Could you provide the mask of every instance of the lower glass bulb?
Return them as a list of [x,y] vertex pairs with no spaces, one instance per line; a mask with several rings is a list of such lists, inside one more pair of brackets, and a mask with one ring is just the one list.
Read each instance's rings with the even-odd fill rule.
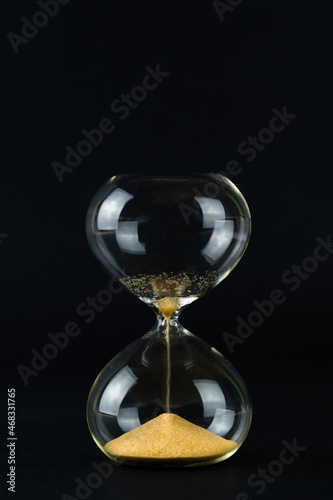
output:
[[236,452],[245,439],[251,423],[252,409],[250,399],[244,382],[231,363],[216,350],[181,326],[176,316],[166,317],[159,315],[154,328],[141,338],[129,345],[109,362],[96,379],[89,396],[87,410],[89,428],[96,443],[107,456],[117,462],[131,465],[188,466],[210,464],[224,460]]

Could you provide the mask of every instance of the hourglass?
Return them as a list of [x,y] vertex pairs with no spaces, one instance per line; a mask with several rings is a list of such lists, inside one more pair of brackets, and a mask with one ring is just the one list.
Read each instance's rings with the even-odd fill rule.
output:
[[[109,362],[96,379],[89,394],[87,409],[88,425],[95,442],[106,455],[115,462],[132,465],[165,466],[189,466],[210,464],[224,460],[236,452],[246,437],[251,423],[252,407],[245,384],[230,362],[215,349],[185,329],[178,321],[179,312],[221,282],[237,264],[246,249],[251,229],[250,213],[245,200],[239,190],[226,178],[217,174],[115,175],[97,192],[88,209],[86,230],[90,247],[105,269],[130,291],[154,310],[158,319],[150,331],[126,347]],[[205,322],[207,328],[212,328],[208,317]]]

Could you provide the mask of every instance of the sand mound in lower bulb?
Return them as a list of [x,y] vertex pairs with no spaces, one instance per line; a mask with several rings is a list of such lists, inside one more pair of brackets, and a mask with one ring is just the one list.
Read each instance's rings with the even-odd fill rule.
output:
[[235,441],[227,440],[172,413],[163,413],[157,417],[109,442],[104,447],[107,453],[117,459],[122,459],[129,463],[139,464],[144,462],[159,465],[192,464],[202,462],[209,462],[227,455],[239,446]]

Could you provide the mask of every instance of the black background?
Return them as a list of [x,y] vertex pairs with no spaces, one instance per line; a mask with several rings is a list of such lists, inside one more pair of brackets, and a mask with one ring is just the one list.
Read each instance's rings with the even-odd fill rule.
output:
[[[40,7],[31,0],[2,3],[2,168],[0,190],[1,339],[5,342],[1,396],[1,446],[2,460],[1,491],[6,492],[7,457],[6,388],[16,387],[17,421],[16,498],[59,499],[64,492],[75,497],[76,477],[84,481],[93,470],[92,462],[105,460],[90,436],[85,419],[85,406],[90,386],[100,370],[120,349],[147,331],[154,322],[154,314],[142,303],[123,290],[88,324],[75,312],[79,304],[106,287],[109,279],[94,258],[86,242],[84,223],[89,201],[99,186],[116,173],[174,171],[221,172],[229,160],[237,160],[243,171],[231,178],[246,196],[254,220],[251,241],[241,262],[224,282],[181,314],[182,324],[225,354],[243,375],[253,399],[254,415],[251,431],[240,451],[226,462],[203,468],[156,470],[118,466],[104,483],[92,492],[91,499],[180,498],[185,496],[235,499],[243,491],[251,498],[330,498],[329,472],[332,462],[330,344],[332,329],[331,302],[332,255],[294,289],[281,276],[313,255],[319,237],[326,241],[332,231],[332,167],[331,158],[332,116],[332,38],[329,2],[244,0],[221,20],[211,1],[185,2],[79,2],[75,0],[61,6],[55,17],[15,53],[6,34],[21,34],[24,16],[31,20]],[[93,130],[107,116],[117,126],[79,165],[59,181],[51,165],[55,160],[64,164],[67,144],[74,148],[83,137],[81,129]],[[31,366],[32,348],[40,352],[49,341],[47,334],[61,332],[69,321],[76,321],[81,331],[57,357],[24,385],[16,366]],[[223,339],[225,331],[235,335],[238,315],[245,320],[255,308],[253,301],[268,299],[273,289],[281,289],[286,299],[244,342],[235,345],[232,353]],[[170,75],[123,120],[109,109],[113,101],[142,83],[146,66],[158,66]],[[240,143],[269,125],[274,109],[284,109],[297,116],[250,162],[236,150]],[[306,447],[261,493],[247,482],[250,475],[278,460],[284,441]]]

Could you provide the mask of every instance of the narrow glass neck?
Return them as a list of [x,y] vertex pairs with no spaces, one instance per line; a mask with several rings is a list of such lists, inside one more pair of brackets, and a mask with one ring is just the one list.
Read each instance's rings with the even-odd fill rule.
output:
[[197,299],[199,297],[169,297],[167,296],[160,299],[153,299],[144,297],[140,297],[140,299],[152,308],[158,316],[160,315],[166,318],[174,318],[178,317],[181,311],[187,306]]
[[161,313],[156,315],[156,322],[154,328],[152,332],[157,338],[164,339],[168,336],[170,340],[175,339],[180,337],[184,334],[184,330],[178,319],[179,312],[178,310],[178,314],[173,314],[169,317],[164,317]]

